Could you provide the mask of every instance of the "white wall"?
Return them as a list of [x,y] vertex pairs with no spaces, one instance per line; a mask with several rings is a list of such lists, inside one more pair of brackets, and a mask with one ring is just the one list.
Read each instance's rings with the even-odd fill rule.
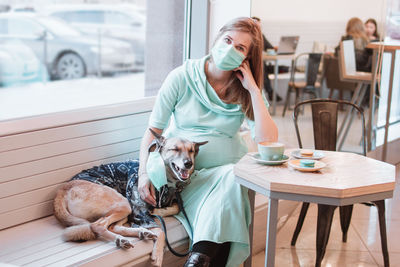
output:
[[252,0],[252,15],[259,16],[265,19],[272,20],[285,20],[308,21],[346,21],[350,18],[356,16],[364,20],[371,17],[379,20],[381,17],[381,7],[385,0],[306,0],[302,1],[294,0],[283,0],[279,1],[265,0]]
[[252,0],[251,7],[251,15],[261,17],[262,23],[263,31],[269,41],[274,45],[278,45],[280,36],[285,35],[300,35],[300,40],[297,52],[311,52],[314,41],[325,43],[332,48],[337,45],[340,40],[341,35],[345,34],[345,27],[348,20],[352,17],[358,17],[364,21],[369,18],[375,18],[380,23],[385,18],[386,6],[386,0],[306,0],[302,1],[294,0],[283,0],[279,1],[265,0]]
[[386,0],[306,0],[302,1],[296,0],[283,0],[279,1],[269,0],[209,0],[210,4],[209,47],[211,48],[218,30],[228,21],[233,18],[241,16],[257,16],[261,18],[263,31],[270,42],[274,45],[278,45],[281,35],[300,35],[300,40],[297,53],[312,51],[314,40],[327,45],[330,52],[337,45],[341,37],[345,32],[345,27],[348,20],[352,17],[356,16],[364,20],[371,17],[376,19],[380,25],[382,20],[386,15]]
[[250,16],[251,12],[251,0],[210,0],[210,18],[209,47],[211,48],[215,38],[219,30],[225,23],[234,18],[244,16]]

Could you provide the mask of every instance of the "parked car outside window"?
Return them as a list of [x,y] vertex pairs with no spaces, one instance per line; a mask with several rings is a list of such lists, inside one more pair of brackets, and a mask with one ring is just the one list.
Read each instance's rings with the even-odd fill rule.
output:
[[35,54],[30,48],[18,40],[0,40],[0,86],[3,87],[35,82],[43,82],[48,80],[48,76],[47,71]]
[[110,38],[102,38],[101,40],[84,34],[60,20],[52,17],[35,14],[23,13],[0,14],[0,39],[19,39],[34,52],[39,59],[44,62],[52,78],[63,79],[74,79],[83,77],[89,74],[106,73],[113,73],[123,71],[130,71],[134,70],[135,56],[130,44],[123,41]]
[[130,43],[134,51],[136,59],[135,64],[137,70],[144,70],[145,22],[146,22],[145,17],[134,5],[125,5],[121,6],[96,4],[97,5],[83,5],[74,5],[58,5],[47,7],[41,12],[59,18],[83,32],[96,36],[116,38]]

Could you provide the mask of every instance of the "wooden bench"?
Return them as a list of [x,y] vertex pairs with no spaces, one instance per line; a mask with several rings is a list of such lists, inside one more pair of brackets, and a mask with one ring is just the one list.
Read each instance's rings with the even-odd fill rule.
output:
[[[53,200],[58,187],[82,170],[96,165],[138,157],[140,143],[154,102],[153,97],[144,100],[99,108],[74,111],[63,114],[45,115],[38,118],[29,118],[22,121],[10,122],[0,122],[0,262],[18,266],[118,266],[122,265],[137,266],[148,266],[153,242],[136,240],[134,248],[129,250],[117,249],[113,243],[96,240],[79,243],[62,241],[61,236],[63,228],[53,216]],[[255,214],[255,241],[254,252],[262,251],[265,246],[265,234],[267,199],[257,195]],[[167,218],[168,237],[173,247],[181,251],[188,250],[188,237],[182,225],[174,217]],[[185,259],[176,257],[166,250],[163,266],[182,266]],[[281,226],[296,206],[288,202],[280,206]]]

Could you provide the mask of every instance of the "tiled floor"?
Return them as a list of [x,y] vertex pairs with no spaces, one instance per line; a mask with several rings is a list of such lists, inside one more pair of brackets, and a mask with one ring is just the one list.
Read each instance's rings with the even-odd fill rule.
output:
[[[383,261],[381,251],[379,228],[377,220],[377,211],[375,207],[368,207],[361,204],[354,205],[352,220],[348,234],[348,239],[347,243],[341,243],[341,233],[338,210],[335,211],[330,237],[325,256],[322,262],[322,266],[361,266],[383,266]],[[317,209],[315,204],[311,204],[302,229],[295,247],[290,246],[291,239],[297,220],[300,207],[298,209],[288,221],[286,225],[278,232],[277,239],[276,255],[275,266],[280,267],[303,266],[301,267],[314,266],[315,260],[316,219]],[[396,167],[396,188],[394,194],[393,199],[386,200],[386,218],[388,243],[390,262],[391,266],[400,266],[400,163]],[[280,141],[293,146],[297,146],[295,135],[290,132],[292,122],[290,117],[282,118],[279,111],[279,115],[274,117],[277,124],[280,130]],[[260,253],[253,257],[253,266],[259,267],[264,265],[265,253]],[[351,145],[351,140],[356,141],[358,134],[350,134],[350,141],[349,148]]]

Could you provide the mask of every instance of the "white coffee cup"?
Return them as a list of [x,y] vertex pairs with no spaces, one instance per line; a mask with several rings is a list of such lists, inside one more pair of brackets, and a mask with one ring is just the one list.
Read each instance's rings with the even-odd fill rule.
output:
[[261,159],[269,161],[277,161],[282,160],[284,152],[284,144],[276,142],[261,142],[259,143],[258,144],[258,151],[260,155]]

